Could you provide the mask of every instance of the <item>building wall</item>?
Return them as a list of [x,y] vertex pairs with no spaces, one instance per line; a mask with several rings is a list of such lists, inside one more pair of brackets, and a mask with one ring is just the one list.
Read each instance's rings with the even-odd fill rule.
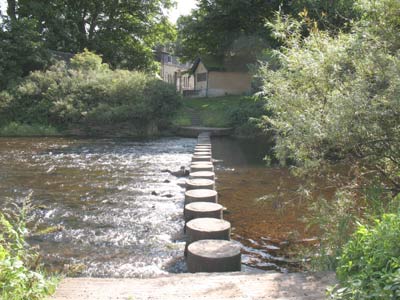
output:
[[251,83],[252,79],[251,75],[247,73],[235,72],[219,72],[213,71],[208,73],[208,97],[214,97],[228,95],[236,95],[251,94]]
[[162,79],[166,82],[172,84],[176,83],[175,82],[174,77],[176,72],[180,69],[172,65],[166,65],[166,64],[162,66],[161,75]]
[[207,82],[208,72],[205,66],[202,62],[200,62],[195,71],[194,78],[194,89],[200,91],[199,97],[200,96],[206,96]]
[[161,56],[161,78],[166,82],[171,84],[175,84],[177,91],[190,90],[194,90],[194,77],[187,74],[180,74],[190,68],[190,64],[182,64],[178,62],[177,57],[167,54],[163,53]]

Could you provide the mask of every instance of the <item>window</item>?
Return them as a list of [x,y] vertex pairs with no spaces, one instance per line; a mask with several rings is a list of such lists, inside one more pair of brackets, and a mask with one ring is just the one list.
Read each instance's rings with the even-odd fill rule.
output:
[[170,63],[171,63],[172,59],[170,55],[168,55],[167,58],[167,62]]
[[202,82],[207,80],[207,73],[199,73],[196,75],[197,81],[198,82]]

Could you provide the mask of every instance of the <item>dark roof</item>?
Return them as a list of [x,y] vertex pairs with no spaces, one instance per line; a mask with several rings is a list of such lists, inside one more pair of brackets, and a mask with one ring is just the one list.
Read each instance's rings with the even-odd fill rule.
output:
[[201,61],[209,72],[213,71],[228,72],[249,72],[248,66],[249,62],[237,56],[223,59],[219,59],[215,57],[209,56],[205,56],[196,58],[191,69],[191,73],[194,73],[198,66]]

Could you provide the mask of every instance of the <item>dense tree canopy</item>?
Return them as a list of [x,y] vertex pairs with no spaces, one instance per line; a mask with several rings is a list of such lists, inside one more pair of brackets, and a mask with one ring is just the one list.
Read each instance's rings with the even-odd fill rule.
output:
[[194,10],[191,15],[181,17],[178,21],[178,31],[177,52],[187,59],[190,60],[198,56],[212,56],[222,59],[234,56],[241,57],[241,61],[254,62],[256,58],[264,49],[277,46],[277,42],[271,35],[271,31],[265,25],[267,21],[272,19],[276,11],[281,10],[285,13],[309,20],[309,22],[317,22],[321,28],[343,28],[350,18],[355,16],[353,9],[353,0],[346,0],[334,1],[328,0],[320,1],[312,0],[290,1],[270,0],[272,1],[258,0],[199,0],[198,9]]
[[68,0],[52,0],[48,1],[32,0],[9,0],[7,13],[10,20],[16,20],[25,19],[37,22],[37,30],[48,49],[76,53],[81,52],[86,48],[102,55],[104,60],[115,67],[146,70],[154,68],[154,62],[152,50],[154,46],[174,37],[174,29],[164,14],[163,10],[171,7],[172,1],[168,0],[151,0],[147,1],[133,0],[86,0],[82,1]]
[[30,71],[42,68],[46,65],[49,57],[38,30],[38,25],[36,20],[31,20],[24,18],[18,19],[20,20],[12,19],[4,20],[4,22],[0,23],[0,91],[9,85],[14,83],[19,78],[27,75]]

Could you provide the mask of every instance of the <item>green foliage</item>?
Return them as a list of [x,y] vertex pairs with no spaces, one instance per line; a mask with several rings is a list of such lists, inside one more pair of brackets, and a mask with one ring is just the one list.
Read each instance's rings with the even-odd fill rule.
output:
[[202,126],[217,127],[231,127],[230,113],[231,109],[238,106],[242,102],[243,96],[224,96],[226,97],[204,98],[187,98],[183,100],[183,106],[178,115],[177,116],[177,120],[174,121],[175,125],[178,125],[178,122],[182,122],[186,124],[191,121],[191,116],[193,113],[198,115]]
[[171,118],[180,105],[180,99],[173,86],[167,84],[151,76],[141,72],[122,70],[110,70],[106,64],[102,64],[100,57],[86,50],[85,52],[77,55],[71,60],[71,68],[60,62],[45,71],[35,71],[9,93],[0,93],[0,113],[5,121],[26,124],[41,124],[64,128],[71,126],[99,126],[125,122],[131,124],[144,127],[151,122],[160,123]]
[[26,225],[26,206],[24,206],[19,215],[15,217],[13,223],[1,213],[0,216],[0,298],[10,300],[36,300],[43,299],[48,295],[54,291],[57,280],[56,278],[47,278],[40,269],[39,262],[39,257],[37,253],[31,249],[25,241],[25,237],[28,232]]
[[50,136],[59,135],[59,133],[56,128],[55,128],[51,126],[46,126],[38,124],[32,124],[32,125],[13,122],[10,123],[2,127],[0,127],[0,136],[25,136],[23,137],[30,136]]
[[[354,27],[354,32],[349,34],[339,34],[336,38],[320,31],[311,32],[309,37],[302,39],[295,29],[301,27],[294,21],[287,21],[293,25],[293,35],[280,34],[286,37],[286,47],[278,54],[282,67],[276,71],[264,66],[261,70],[264,81],[264,92],[268,97],[269,108],[274,112],[267,122],[277,132],[276,153],[283,163],[289,159],[304,167],[308,166],[317,171],[324,165],[340,162],[356,166],[361,174],[370,170],[369,179],[374,177],[389,189],[400,192],[399,172],[400,158],[398,149],[400,145],[400,130],[398,123],[400,108],[398,95],[400,90],[400,62],[396,40],[384,40],[385,35],[375,36],[375,23],[361,22]],[[385,26],[390,35],[399,35],[398,30],[399,23],[389,24]],[[387,11],[381,11],[388,19],[392,18]],[[394,9],[391,13],[397,14],[399,10]],[[400,3],[391,0],[385,2]],[[282,28],[280,23],[277,28]]]
[[[76,53],[82,52],[86,48],[102,55],[104,60],[114,68],[118,68],[142,70],[155,70],[157,66],[153,58],[152,48],[157,45],[174,39],[175,30],[166,17],[163,11],[171,7],[173,1],[167,0],[150,0],[146,1],[132,0],[121,1],[109,0],[78,1],[72,0],[52,0],[48,1],[34,0],[18,0],[14,8],[14,14],[15,19],[26,17],[36,21],[39,25],[37,30],[48,49]],[[11,18],[13,13],[8,11]]]
[[178,53],[187,59],[191,60],[199,56],[213,56],[222,60],[233,56],[240,56],[242,61],[253,62],[259,51],[269,45],[272,41],[269,34],[269,29],[264,26],[265,19],[272,16],[273,11],[277,10],[281,1],[275,1],[253,0],[248,1],[234,0],[215,0],[211,1],[201,0],[198,4],[198,9],[194,10],[191,15],[181,17],[178,21],[178,38],[177,49]]
[[[257,0],[199,0],[198,8],[193,11],[191,15],[181,17],[178,22],[177,52],[185,58],[191,60],[199,56],[211,56],[223,61],[229,60],[240,61],[247,63],[255,63],[266,49],[278,47],[279,43],[273,37],[271,29],[265,26],[266,21],[273,19],[274,13],[279,10],[285,14],[289,14],[298,19],[303,19],[309,24],[317,24],[321,28],[332,29],[336,32],[349,27],[351,19],[358,18],[358,14],[353,7],[354,0],[338,0],[334,1],[326,0],[271,1]],[[302,32],[305,36],[308,32]]]
[[190,126],[193,115],[198,115],[202,126],[217,127],[233,127],[235,130],[235,135],[243,137],[251,137],[262,134],[262,130],[259,125],[261,116],[265,113],[265,102],[258,97],[240,96],[223,96],[225,97],[205,98],[187,98],[183,100],[183,105],[174,119],[172,123],[176,126]]
[[108,69],[108,65],[102,63],[102,58],[94,53],[89,51],[88,51],[85,47],[84,52],[76,54],[71,60],[70,62],[70,66],[74,69],[82,71],[99,71],[106,70]]
[[266,103],[262,98],[256,96],[251,97],[244,97],[241,102],[237,106],[229,107],[229,115],[230,123],[235,129],[235,134],[239,136],[246,137],[251,137],[263,134],[262,124],[261,120],[262,116],[270,113],[265,109]]
[[0,23],[0,90],[4,89],[8,86],[16,83],[20,77],[28,75],[30,71],[43,68],[47,64],[49,57],[48,52],[44,49],[44,44],[38,31],[38,24],[35,20],[24,18],[16,20],[4,19]]
[[[400,191],[400,101],[400,31],[400,2],[396,0],[361,0],[356,3],[357,13],[362,16],[361,20],[354,22],[349,32],[340,32],[336,35],[319,29],[314,23],[310,23],[305,19],[298,21],[291,17],[278,15],[274,27],[274,35],[282,40],[283,45],[279,51],[275,51],[275,63],[271,66],[267,63],[260,68],[259,74],[263,81],[263,91],[271,114],[264,118],[264,127],[274,133],[276,142],[275,153],[282,165],[293,164],[292,171],[305,180],[305,190],[307,195],[323,194],[336,195],[328,200],[319,200],[314,207],[314,220],[321,233],[320,262],[324,259],[325,267],[334,268],[336,264],[335,257],[341,253],[341,246],[347,242],[357,219],[367,222],[385,212],[392,211],[396,206],[392,200]],[[308,33],[305,38],[304,27]]]
[[337,270],[338,279],[340,280],[341,286],[333,291],[333,299],[400,299],[400,250],[399,246],[400,240],[400,213],[396,214],[384,214],[380,220],[376,220],[374,226],[359,225],[356,231],[349,242],[344,248],[342,254],[339,259],[339,266]]

